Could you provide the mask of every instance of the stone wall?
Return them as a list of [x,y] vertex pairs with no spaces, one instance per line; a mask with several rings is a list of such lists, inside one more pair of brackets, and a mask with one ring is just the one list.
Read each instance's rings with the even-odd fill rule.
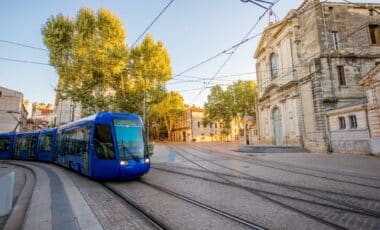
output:
[[[361,104],[357,105],[347,105],[341,108],[331,110],[327,111],[329,124],[331,139],[331,147],[334,152],[347,153],[352,153],[359,154],[368,153],[369,147],[369,137],[370,135],[368,127],[367,119],[366,106],[366,101]],[[355,116],[357,121],[357,127],[351,127],[350,120],[349,116]],[[339,118],[344,118],[346,126],[345,128],[341,128],[339,122]]]
[[[23,126],[26,125],[26,117],[28,115],[24,112],[23,103],[23,94],[19,92],[2,87],[0,87],[0,95],[1,93],[0,100],[0,133],[13,131],[17,127],[16,131],[23,130]],[[18,126],[19,120],[21,125]]]

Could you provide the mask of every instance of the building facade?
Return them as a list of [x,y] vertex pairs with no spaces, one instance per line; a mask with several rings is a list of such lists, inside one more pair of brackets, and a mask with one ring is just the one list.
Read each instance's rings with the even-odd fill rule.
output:
[[270,25],[265,29],[255,53],[258,87],[259,91],[257,109],[259,140],[261,144],[276,145],[290,145],[303,146],[313,151],[324,151],[331,150],[331,137],[329,132],[327,111],[336,108],[351,104],[366,97],[365,89],[359,83],[363,76],[380,61],[380,15],[376,13],[380,8],[380,4],[358,4],[323,2],[316,0],[305,0],[298,9],[291,10],[285,18],[279,22]]
[[0,133],[6,132],[17,131],[25,131],[27,124],[27,116],[28,114],[23,102],[23,93],[3,87],[0,86]]
[[52,105],[51,104],[39,103],[36,103],[38,102],[32,104],[32,110],[31,119],[35,125],[45,128],[46,128],[50,126],[54,123],[55,115],[54,109]]
[[225,138],[222,132],[223,128],[223,125],[219,123],[215,122],[205,125],[203,125],[204,112],[203,109],[199,108],[193,106],[188,108],[183,111],[182,115],[175,124],[174,127],[171,140],[175,141],[186,142],[196,142],[217,141],[221,141]]
[[369,133],[369,141],[368,152],[371,154],[380,155],[380,63],[374,68],[368,72],[360,82],[364,87],[367,95],[368,101],[366,109],[367,120],[369,127],[370,132]]
[[55,108],[56,120],[55,122],[57,126],[60,125],[64,124],[77,120],[81,118],[81,108],[80,104],[76,103],[69,99],[64,99],[66,100],[58,100]]
[[258,137],[256,127],[252,118],[249,117],[245,118],[243,124],[238,124],[240,123],[234,120],[231,123],[231,128],[227,134],[223,122],[213,122],[205,124],[203,121],[205,117],[204,110],[193,106],[184,110],[181,117],[176,122],[173,129],[172,134],[171,140],[179,142],[201,142],[224,141],[228,141],[244,143],[250,144],[257,143]]

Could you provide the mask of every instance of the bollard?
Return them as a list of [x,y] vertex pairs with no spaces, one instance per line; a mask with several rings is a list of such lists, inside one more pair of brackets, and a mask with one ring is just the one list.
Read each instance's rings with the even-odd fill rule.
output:
[[13,196],[14,188],[14,184],[15,172],[12,171],[4,174],[0,175],[0,216],[4,216],[9,214],[12,208]]

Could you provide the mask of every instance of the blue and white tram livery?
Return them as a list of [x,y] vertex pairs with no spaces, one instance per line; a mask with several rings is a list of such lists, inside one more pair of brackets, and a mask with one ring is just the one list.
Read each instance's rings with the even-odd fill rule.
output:
[[150,167],[150,162],[147,141],[145,135],[143,123],[138,115],[120,113],[102,112],[59,127],[57,131],[55,153],[55,162],[61,165],[72,169],[93,179],[106,180],[112,180],[135,179],[140,177],[149,171]]

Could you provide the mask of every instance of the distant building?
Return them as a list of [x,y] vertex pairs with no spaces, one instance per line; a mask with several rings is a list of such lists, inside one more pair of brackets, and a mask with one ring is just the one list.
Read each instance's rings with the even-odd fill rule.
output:
[[175,141],[188,142],[194,141],[198,142],[209,141],[218,141],[223,139],[221,133],[222,129],[220,123],[213,123],[206,125],[201,124],[204,117],[204,110],[193,106],[185,109],[182,115],[175,124],[173,130],[171,140]]
[[33,103],[32,106],[32,113],[31,118],[32,122],[38,126],[43,127],[48,127],[52,125],[54,123],[55,115],[53,106],[51,104],[39,103]]
[[69,122],[77,120],[81,118],[81,107],[79,103],[76,103],[69,99],[65,99],[67,100],[58,100],[56,104],[55,110],[56,118],[56,125],[59,125],[69,123]]
[[0,133],[6,132],[17,131],[23,131],[26,129],[27,119],[27,108],[25,108],[23,98],[23,94],[20,92],[2,87],[0,85]]
[[250,121],[247,117],[246,126],[246,130],[244,130],[244,127],[239,127],[238,123],[233,121],[231,124],[231,129],[229,135],[225,130],[225,124],[222,122],[214,122],[204,123],[203,120],[205,116],[204,114],[204,110],[197,107],[194,106],[186,108],[183,112],[182,115],[175,124],[173,129],[172,134],[171,140],[175,141],[184,142],[201,142],[224,141],[230,141],[246,143],[247,141],[253,143],[255,138],[254,137],[254,127],[252,124],[252,118]]
[[[338,116],[344,116],[346,120],[355,115],[358,122],[358,128],[354,135],[361,140],[367,136],[363,122],[363,113],[357,110],[361,105],[356,103],[366,97],[366,93],[363,87],[359,82],[380,60],[380,15],[376,12],[380,11],[380,4],[366,3],[355,4],[331,2],[321,2],[317,0],[305,0],[298,9],[291,10],[284,19],[265,28],[254,55],[257,61],[256,65],[259,94],[258,98],[257,125],[261,144],[276,145],[290,145],[303,146],[313,151],[325,151],[334,149],[332,143],[338,149],[336,145],[338,136],[342,136],[336,128]],[[329,130],[329,119],[334,119]]]

